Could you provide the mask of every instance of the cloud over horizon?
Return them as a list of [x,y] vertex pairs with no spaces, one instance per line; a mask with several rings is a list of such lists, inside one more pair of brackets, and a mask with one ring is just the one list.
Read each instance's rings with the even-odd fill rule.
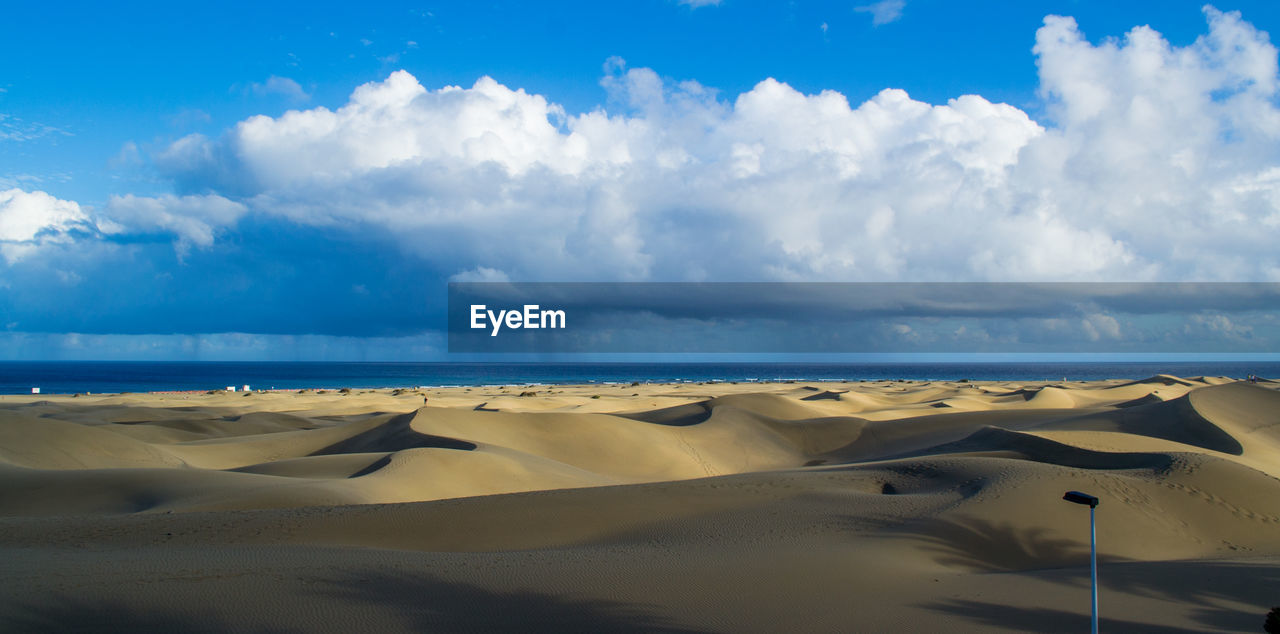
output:
[[[1187,47],[1174,46],[1147,26],[1094,45],[1069,17],[1049,16],[1036,34],[1035,56],[1046,115],[1037,121],[1021,109],[969,94],[931,105],[891,87],[855,106],[837,91],[806,94],[770,77],[731,99],[693,80],[678,81],[610,59],[601,82],[609,106],[574,114],[549,99],[483,76],[469,87],[428,88],[403,69],[355,89],[345,104],[248,117],[214,138],[193,133],[150,157],[175,193],[161,196],[119,195],[98,210],[23,189],[0,193],[0,284],[23,285],[25,277],[58,269],[93,282],[126,251],[163,275],[171,257],[177,267],[235,268],[220,258],[319,260],[330,244],[300,242],[321,236],[371,256],[351,264],[342,282],[365,287],[387,310],[388,275],[412,273],[425,285],[456,279],[677,281],[1280,280],[1280,258],[1273,247],[1280,229],[1280,82],[1275,45],[1239,15],[1205,7],[1208,31]],[[291,292],[263,278],[261,292],[287,297]],[[348,314],[319,330],[346,333]],[[254,239],[275,241],[254,255]],[[18,328],[36,327],[29,313]],[[284,260],[261,266],[293,267]]]

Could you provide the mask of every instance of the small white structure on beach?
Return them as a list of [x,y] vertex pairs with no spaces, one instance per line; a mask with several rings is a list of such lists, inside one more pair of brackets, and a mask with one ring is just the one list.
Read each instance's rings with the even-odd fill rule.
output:
[[32,387],[31,389],[31,393],[34,394],[40,394],[41,392],[41,388],[37,387]]
[[250,386],[251,385],[246,384],[244,385],[243,386],[242,391],[247,392],[251,391]]
[[236,387],[234,386],[228,386],[224,389],[228,392],[234,392],[236,391]]

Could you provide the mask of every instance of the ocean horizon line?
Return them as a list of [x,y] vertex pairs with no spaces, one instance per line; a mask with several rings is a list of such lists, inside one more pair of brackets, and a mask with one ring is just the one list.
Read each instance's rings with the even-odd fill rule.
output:
[[1243,379],[1249,376],[1280,376],[1280,361],[1134,361],[860,362],[819,363],[805,362],[577,362],[488,362],[275,362],[27,361],[0,361],[0,394],[31,394],[34,387],[42,394],[205,391],[248,386],[254,391],[279,390],[404,389],[514,385],[573,385],[642,383],[755,382],[807,381],[812,382],[901,380],[920,381],[1083,381],[1118,379],[1140,379],[1164,373],[1183,377],[1210,376]]

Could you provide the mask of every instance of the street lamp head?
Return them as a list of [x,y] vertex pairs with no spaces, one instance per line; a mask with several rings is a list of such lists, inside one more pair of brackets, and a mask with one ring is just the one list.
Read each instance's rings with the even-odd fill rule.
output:
[[1075,503],[1089,506],[1091,508],[1097,507],[1099,504],[1099,498],[1077,491],[1068,491],[1063,497],[1064,500]]

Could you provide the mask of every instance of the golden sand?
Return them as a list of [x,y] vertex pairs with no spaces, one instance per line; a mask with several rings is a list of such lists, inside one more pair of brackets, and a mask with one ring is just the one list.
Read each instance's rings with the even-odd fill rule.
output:
[[390,391],[0,397],[0,630],[261,631],[715,631],[1080,631],[1088,628],[1088,510],[1060,500],[1067,489],[1097,494],[1102,629],[1113,631],[1260,631],[1264,614],[1280,595],[1280,384],[1163,376],[1087,383],[922,382],[523,386]]

